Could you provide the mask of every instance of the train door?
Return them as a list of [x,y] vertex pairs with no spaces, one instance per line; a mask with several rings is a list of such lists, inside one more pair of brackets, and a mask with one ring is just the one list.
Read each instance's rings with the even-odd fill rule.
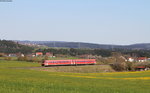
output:
[[71,64],[74,65],[76,64],[76,61],[75,60],[71,60]]

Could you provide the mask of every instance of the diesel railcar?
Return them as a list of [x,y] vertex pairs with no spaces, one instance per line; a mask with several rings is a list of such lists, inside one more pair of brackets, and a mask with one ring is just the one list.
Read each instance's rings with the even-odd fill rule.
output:
[[74,59],[70,60],[44,60],[41,65],[44,66],[55,66],[59,65],[58,66],[62,65],[66,66],[64,65],[90,65],[94,64],[92,65],[96,64],[96,60],[94,59]]

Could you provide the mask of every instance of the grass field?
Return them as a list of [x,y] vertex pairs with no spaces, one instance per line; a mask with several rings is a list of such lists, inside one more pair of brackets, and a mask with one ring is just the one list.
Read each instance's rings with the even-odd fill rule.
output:
[[76,73],[56,72],[50,72],[38,70],[30,69],[19,69],[14,67],[38,67],[39,65],[38,63],[20,62],[12,61],[6,62],[8,61],[2,61],[1,59],[0,64],[0,93],[150,93],[150,87],[149,89],[150,83],[150,71],[140,72],[122,72],[102,73]]
[[112,66],[106,65],[82,65],[78,66],[53,66],[46,68],[48,67],[42,68],[34,68],[32,69],[38,70],[52,72],[62,72],[77,73],[95,73],[110,72],[114,72],[114,70],[110,67]]

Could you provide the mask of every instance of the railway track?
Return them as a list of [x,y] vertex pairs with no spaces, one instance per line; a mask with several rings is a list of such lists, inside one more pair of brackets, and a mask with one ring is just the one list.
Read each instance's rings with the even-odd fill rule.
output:
[[[67,67],[68,66],[69,67],[69,66],[72,66],[72,67],[89,66],[89,65],[66,65],[66,66],[65,65],[57,65],[57,66],[54,65],[53,66],[46,66],[46,67],[43,66],[38,66],[38,67],[8,67],[8,68],[12,68],[12,69],[15,68],[15,69],[34,69],[35,68],[36,69],[36,68]],[[93,65],[94,67],[95,65],[99,65],[99,66],[106,66],[107,65],[95,64],[95,65]],[[92,65],[91,66],[92,66]]]

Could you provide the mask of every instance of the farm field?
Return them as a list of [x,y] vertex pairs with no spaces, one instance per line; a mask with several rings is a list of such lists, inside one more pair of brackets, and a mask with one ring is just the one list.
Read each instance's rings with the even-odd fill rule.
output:
[[31,68],[31,69],[44,71],[53,72],[62,72],[77,73],[96,73],[111,72],[116,72],[108,65],[79,65],[81,66],[77,65],[79,66],[54,66],[39,68]]
[[[19,69],[22,67],[39,67],[40,64],[36,63],[24,62],[10,61],[6,61],[0,60],[0,93],[149,93],[150,91],[150,87],[149,89],[150,83],[150,71],[134,72],[124,72],[94,73],[80,73],[60,72],[54,72],[41,70],[33,69]],[[49,67],[47,68],[43,68],[46,69],[52,69]],[[63,67],[63,69],[68,67],[66,66],[67,67]]]

